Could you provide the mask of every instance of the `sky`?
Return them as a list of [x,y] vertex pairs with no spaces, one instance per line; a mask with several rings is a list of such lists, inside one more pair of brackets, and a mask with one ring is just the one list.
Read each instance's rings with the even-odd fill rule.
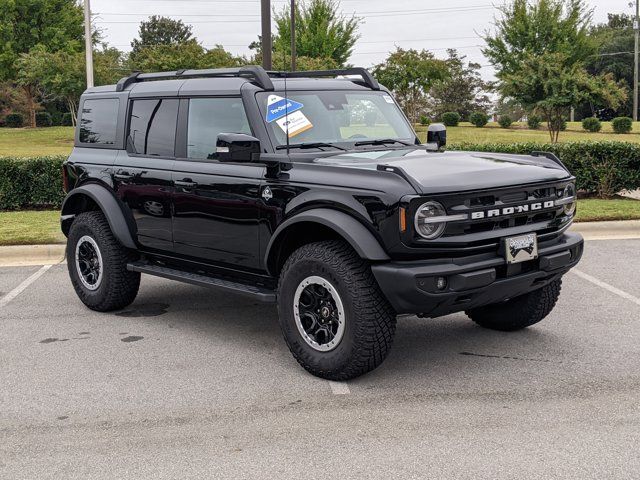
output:
[[[363,19],[359,32],[361,36],[349,61],[353,65],[367,67],[380,63],[396,46],[404,48],[427,49],[439,57],[446,57],[446,48],[455,48],[469,60],[482,64],[482,76],[489,81],[493,78],[493,69],[481,53],[482,44],[481,35],[491,27],[497,12],[495,5],[501,5],[503,1],[476,0],[341,0],[340,7],[345,16],[355,15]],[[104,38],[110,45],[126,51],[130,49],[130,43],[137,35],[139,22],[154,14],[179,19],[193,26],[193,33],[205,48],[220,44],[235,54],[250,55],[248,45],[257,38],[260,31],[260,0],[90,0],[95,23],[103,32]],[[633,12],[628,0],[588,0],[596,24],[606,21],[607,13]],[[272,7],[280,11],[289,0],[272,0]]]

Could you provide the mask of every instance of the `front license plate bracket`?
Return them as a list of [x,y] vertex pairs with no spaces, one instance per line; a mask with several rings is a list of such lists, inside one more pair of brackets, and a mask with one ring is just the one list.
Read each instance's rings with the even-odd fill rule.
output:
[[533,233],[523,235],[510,237],[504,239],[504,253],[507,264],[515,264],[538,259],[538,248],[537,235]]

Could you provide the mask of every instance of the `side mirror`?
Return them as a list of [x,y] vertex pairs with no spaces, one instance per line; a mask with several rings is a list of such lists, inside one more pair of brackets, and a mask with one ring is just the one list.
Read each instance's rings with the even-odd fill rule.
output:
[[230,133],[220,133],[217,138],[216,149],[218,160],[222,162],[254,162],[259,160],[261,151],[260,141],[254,137],[246,134]]
[[447,140],[446,141],[447,136],[446,129],[445,125],[439,123],[437,124],[431,124],[428,128],[427,143],[436,145],[438,150],[445,146],[446,146]]

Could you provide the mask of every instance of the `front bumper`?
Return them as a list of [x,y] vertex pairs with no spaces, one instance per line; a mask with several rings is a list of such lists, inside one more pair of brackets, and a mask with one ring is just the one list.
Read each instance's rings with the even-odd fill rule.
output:
[[[536,260],[513,265],[507,265],[504,257],[496,254],[488,254],[459,258],[386,263],[373,265],[372,270],[382,291],[398,314],[420,314],[430,317],[436,317],[481,306],[500,302],[532,291],[542,287],[559,278],[579,262],[583,252],[583,238],[578,234],[569,232],[551,241],[540,243]],[[436,285],[438,277],[445,277],[446,287],[439,291]]]

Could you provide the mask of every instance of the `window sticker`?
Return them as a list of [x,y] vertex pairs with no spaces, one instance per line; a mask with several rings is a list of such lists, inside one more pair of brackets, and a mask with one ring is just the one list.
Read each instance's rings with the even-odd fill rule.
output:
[[303,104],[289,99],[286,99],[277,95],[269,95],[267,102],[267,109],[266,122],[271,123],[285,117],[288,113],[289,115],[300,110],[305,106]]
[[307,117],[299,110],[290,115],[279,118],[275,123],[291,138],[314,127]]
[[388,95],[383,95],[383,97],[386,102],[390,104],[394,104],[394,101],[392,97]]

